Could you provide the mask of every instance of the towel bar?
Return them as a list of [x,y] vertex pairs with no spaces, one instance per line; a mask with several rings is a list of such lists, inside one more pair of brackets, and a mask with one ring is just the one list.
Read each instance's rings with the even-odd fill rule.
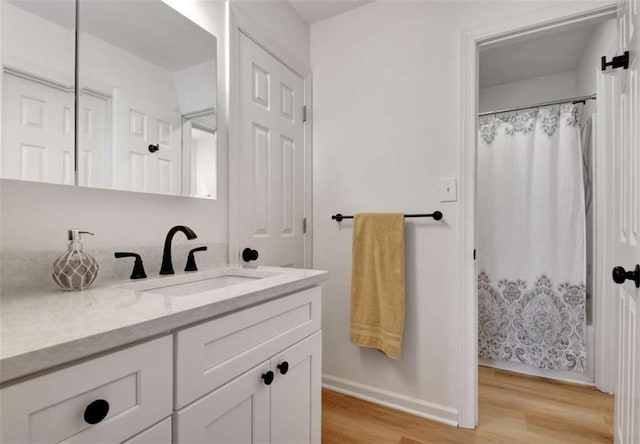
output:
[[[435,220],[439,220],[443,218],[443,213],[439,211],[434,211],[433,213],[427,214],[405,214],[404,217],[407,218],[427,217],[431,217]],[[346,216],[339,213],[331,216],[331,219],[340,222],[344,219],[353,219],[355,216]]]

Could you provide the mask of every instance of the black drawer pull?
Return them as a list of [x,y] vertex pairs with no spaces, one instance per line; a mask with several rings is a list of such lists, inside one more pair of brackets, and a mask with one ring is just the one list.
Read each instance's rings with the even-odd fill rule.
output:
[[109,403],[105,400],[99,399],[92,402],[85,408],[84,415],[84,421],[89,424],[96,424],[102,421],[107,415],[109,411]]
[[262,374],[261,377],[264,381],[264,384],[267,385],[271,385],[274,379],[274,375],[273,371],[267,371],[267,372]]
[[277,367],[281,374],[283,375],[287,374],[287,373],[289,369],[289,364],[287,361],[283,361],[283,362],[277,365]]

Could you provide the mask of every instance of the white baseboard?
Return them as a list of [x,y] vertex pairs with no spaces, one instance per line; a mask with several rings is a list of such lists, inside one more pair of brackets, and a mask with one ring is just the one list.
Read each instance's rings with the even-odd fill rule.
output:
[[430,402],[393,392],[325,374],[323,374],[323,387],[330,390],[358,398],[418,416],[452,426],[458,426],[458,410],[453,408]]
[[483,358],[478,358],[478,362],[480,366],[494,368],[522,374],[550,379],[573,384],[595,387],[593,379],[590,375],[583,373],[570,371],[554,370],[540,369],[527,365],[519,363]]

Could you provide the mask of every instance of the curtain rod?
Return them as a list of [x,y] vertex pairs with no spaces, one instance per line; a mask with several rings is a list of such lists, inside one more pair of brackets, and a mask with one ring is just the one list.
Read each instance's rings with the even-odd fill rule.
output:
[[568,103],[570,102],[575,104],[576,103],[586,102],[588,100],[596,100],[596,94],[592,94],[594,95],[583,96],[572,98],[554,101],[540,103],[521,107],[516,107],[512,108],[493,111],[483,112],[478,114],[479,118],[480,117],[488,115],[497,114],[516,111],[535,108],[554,105]]

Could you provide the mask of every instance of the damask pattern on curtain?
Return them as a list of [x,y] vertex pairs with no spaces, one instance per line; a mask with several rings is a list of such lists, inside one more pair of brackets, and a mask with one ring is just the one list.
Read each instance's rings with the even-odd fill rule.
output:
[[480,118],[478,145],[478,178],[477,201],[478,231],[478,263],[479,357],[517,362],[545,369],[584,371],[586,362],[585,278],[586,274],[585,204],[578,109],[575,105],[558,105],[534,110]]

